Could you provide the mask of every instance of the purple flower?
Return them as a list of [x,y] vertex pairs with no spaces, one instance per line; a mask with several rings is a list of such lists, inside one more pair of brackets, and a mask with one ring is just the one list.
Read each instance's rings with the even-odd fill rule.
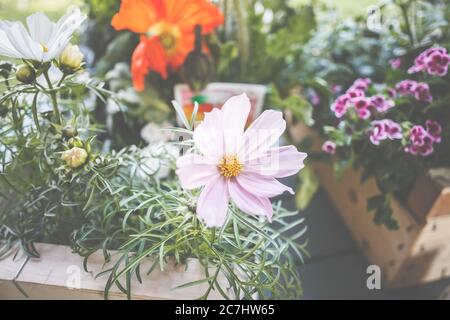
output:
[[448,70],[448,67],[450,63],[450,56],[445,48],[439,47],[433,47],[426,50],[419,55],[415,60],[414,65],[407,72],[412,73],[420,72],[426,70],[428,74],[442,77],[446,75]]
[[434,99],[433,98],[431,95],[429,85],[425,83],[418,83],[415,88],[415,90],[414,95],[416,99],[420,101],[425,101],[430,102]]
[[365,91],[372,82],[371,79],[367,78],[357,78],[352,85],[349,90],[358,90]]
[[441,141],[441,137],[442,129],[441,125],[437,122],[432,120],[427,120],[426,123],[426,130],[431,138],[432,138],[434,143],[440,143]]
[[357,97],[351,100],[355,109],[360,119],[368,119],[371,115],[371,113],[369,109],[371,107],[371,103],[370,99],[363,97]]
[[389,119],[384,119],[382,120],[375,120],[371,122],[372,126],[369,131],[369,138],[371,142],[375,145],[379,145],[380,141],[388,139],[391,140],[402,139],[402,131],[401,126],[397,123]]
[[385,112],[395,106],[395,105],[394,101],[390,100],[386,100],[384,96],[382,95],[375,95],[370,98],[371,104],[372,105],[375,107],[378,112]]
[[434,99],[433,98],[430,92],[430,89],[428,84],[423,82],[415,82],[417,81],[407,79],[397,83],[396,88],[397,92],[401,95],[414,95],[417,100],[422,101],[430,102]]
[[329,140],[327,141],[325,141],[322,146],[322,150],[327,153],[330,154],[334,155],[336,150],[336,144],[333,142]]
[[400,58],[393,58],[395,59],[391,59],[389,62],[391,66],[391,67],[393,70],[397,70],[397,69],[401,68],[403,60]]
[[336,94],[337,93],[341,92],[342,90],[342,86],[337,84],[333,84],[332,83],[331,88],[332,93]]
[[425,144],[425,137],[429,136],[428,135],[428,134],[424,127],[420,125],[416,125],[412,127],[410,131],[410,140],[413,144],[417,146],[421,146]]
[[395,88],[397,92],[401,95],[415,94],[415,89],[417,85],[417,83],[416,81],[407,79],[408,80],[404,80],[396,84]]
[[346,94],[339,96],[332,105],[331,108],[337,118],[341,118],[347,112],[349,101],[350,103],[350,97]]
[[369,131],[369,138],[371,142],[375,145],[379,145],[381,140],[383,140],[387,139],[387,134],[385,125],[383,120],[376,120],[371,123],[372,126]]
[[346,93],[347,94],[349,98],[354,99],[352,98],[363,97],[365,96],[365,92],[363,90],[354,88],[349,88]]
[[314,93],[311,98],[311,101],[312,105],[317,106],[320,104],[321,100],[320,96],[318,94]]
[[395,98],[397,95],[397,91],[393,88],[389,88],[386,90],[389,97],[391,98]]
[[429,120],[428,126],[431,132],[436,135],[436,137],[433,137],[430,132],[420,125],[416,125],[412,127],[409,133],[409,143],[405,146],[404,151],[413,155],[428,156],[433,153],[434,149],[434,144],[436,141],[437,136],[439,140],[440,142],[440,132],[441,128],[439,124]]
[[402,134],[402,130],[401,126],[397,123],[389,119],[386,119],[385,122],[386,130],[388,138],[389,139],[391,140],[402,139],[403,135]]

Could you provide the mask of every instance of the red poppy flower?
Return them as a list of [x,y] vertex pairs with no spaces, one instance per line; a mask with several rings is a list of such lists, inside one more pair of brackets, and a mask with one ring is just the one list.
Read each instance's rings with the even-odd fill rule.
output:
[[165,79],[168,75],[168,70],[174,70],[181,66],[189,52],[193,50],[195,37],[194,30],[196,25],[201,25],[203,34],[211,33],[216,28],[223,23],[224,18],[218,7],[206,0],[122,0],[120,10],[112,19],[112,26],[117,30],[129,29],[133,32],[141,34],[141,39],[132,56],[131,69],[135,90],[143,91],[145,84],[145,76],[151,71],[157,72]]

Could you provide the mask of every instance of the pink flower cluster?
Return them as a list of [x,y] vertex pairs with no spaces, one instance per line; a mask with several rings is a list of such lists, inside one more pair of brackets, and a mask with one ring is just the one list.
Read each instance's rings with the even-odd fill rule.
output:
[[384,119],[382,120],[376,120],[371,122],[371,127],[369,131],[370,137],[370,141],[375,145],[379,145],[380,141],[388,139],[391,140],[402,139],[402,130],[401,126],[397,123],[389,119]]
[[413,95],[417,100],[422,101],[431,102],[433,99],[432,95],[431,95],[429,86],[427,83],[419,82],[412,80],[407,79],[400,82],[396,84],[396,89],[399,94],[404,96],[407,95]]
[[441,139],[442,127],[437,121],[427,120],[425,129],[422,125],[416,125],[412,127],[409,133],[409,143],[405,146],[404,151],[413,155],[428,156],[433,153],[434,149],[434,143],[441,143]]
[[445,48],[439,47],[433,47],[426,50],[419,55],[415,60],[414,65],[407,71],[410,73],[415,73],[420,72],[426,70],[429,75],[433,75],[442,77],[446,75],[448,70],[448,67],[450,63],[450,56]]
[[332,105],[331,108],[337,118],[340,118],[345,115],[349,108],[353,107],[360,119],[368,119],[374,110],[383,113],[395,106],[394,101],[387,99],[381,94],[370,97],[366,97],[366,91],[372,80],[365,78],[360,78],[355,81],[345,94],[339,96]]

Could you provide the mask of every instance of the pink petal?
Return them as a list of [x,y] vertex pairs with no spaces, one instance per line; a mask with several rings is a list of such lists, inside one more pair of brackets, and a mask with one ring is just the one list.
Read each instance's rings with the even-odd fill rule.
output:
[[202,186],[207,184],[209,181],[213,180],[219,176],[219,173],[216,166],[208,159],[202,156],[194,154],[189,154],[178,158],[177,163],[177,168],[176,172],[180,180],[182,187],[187,190],[192,189],[198,188]]
[[304,160],[307,156],[307,154],[302,152],[298,152],[294,146],[282,146],[284,147],[271,148],[257,158],[244,164],[246,172],[253,172],[264,176],[268,176],[276,178],[280,178],[294,175],[304,167]]
[[272,177],[264,176],[254,173],[244,173],[246,172],[239,174],[236,178],[239,185],[249,192],[250,192],[257,196],[262,197],[266,197],[270,198],[281,194],[286,191],[294,195],[294,191],[289,187],[284,185]]
[[271,203],[269,199],[265,197],[260,197],[253,194],[247,191],[234,180],[230,180],[228,184],[229,193],[234,202],[238,208],[244,212],[253,215],[266,216],[270,222],[273,214],[273,209]]
[[244,93],[238,96],[234,96],[227,100],[221,109],[223,124],[225,147],[225,154],[236,154],[240,142],[251,107],[250,101],[247,95]]
[[222,115],[220,109],[214,109],[210,112],[206,113],[203,122],[195,128],[193,136],[194,141],[196,146],[200,151],[203,154],[210,159],[214,161],[218,161],[224,154],[224,147],[222,127]]
[[210,181],[203,190],[198,199],[197,206],[197,214],[205,223],[209,227],[221,227],[224,223],[227,215],[228,209],[229,193],[226,179],[220,176]]
[[257,158],[259,154],[266,152],[280,137],[286,129],[286,123],[280,111],[265,110],[245,132],[242,138],[242,144],[239,153],[240,157],[245,161]]

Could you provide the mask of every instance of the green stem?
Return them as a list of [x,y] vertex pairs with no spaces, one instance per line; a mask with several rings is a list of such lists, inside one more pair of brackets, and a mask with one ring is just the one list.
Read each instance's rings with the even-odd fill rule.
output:
[[400,6],[405,23],[406,27],[406,29],[411,45],[414,46],[415,40],[414,41],[414,36],[412,31],[411,26],[408,15],[408,6],[406,5],[402,5]]
[[237,0],[234,0],[233,4],[235,9],[237,25],[238,25],[237,35],[239,47],[240,55],[240,65],[241,81],[245,77],[247,73],[246,71],[249,59],[249,45],[250,39],[249,32],[247,24],[247,20],[245,8],[245,4],[241,1]]
[[61,85],[65,79],[67,75],[64,73],[59,81],[57,85],[57,87],[61,86]]
[[50,90],[50,92],[53,108],[54,113],[56,118],[57,124],[61,125],[62,124],[61,117],[58,105],[56,92],[54,90],[53,92],[53,87],[48,74],[48,70],[47,70],[43,73]]

